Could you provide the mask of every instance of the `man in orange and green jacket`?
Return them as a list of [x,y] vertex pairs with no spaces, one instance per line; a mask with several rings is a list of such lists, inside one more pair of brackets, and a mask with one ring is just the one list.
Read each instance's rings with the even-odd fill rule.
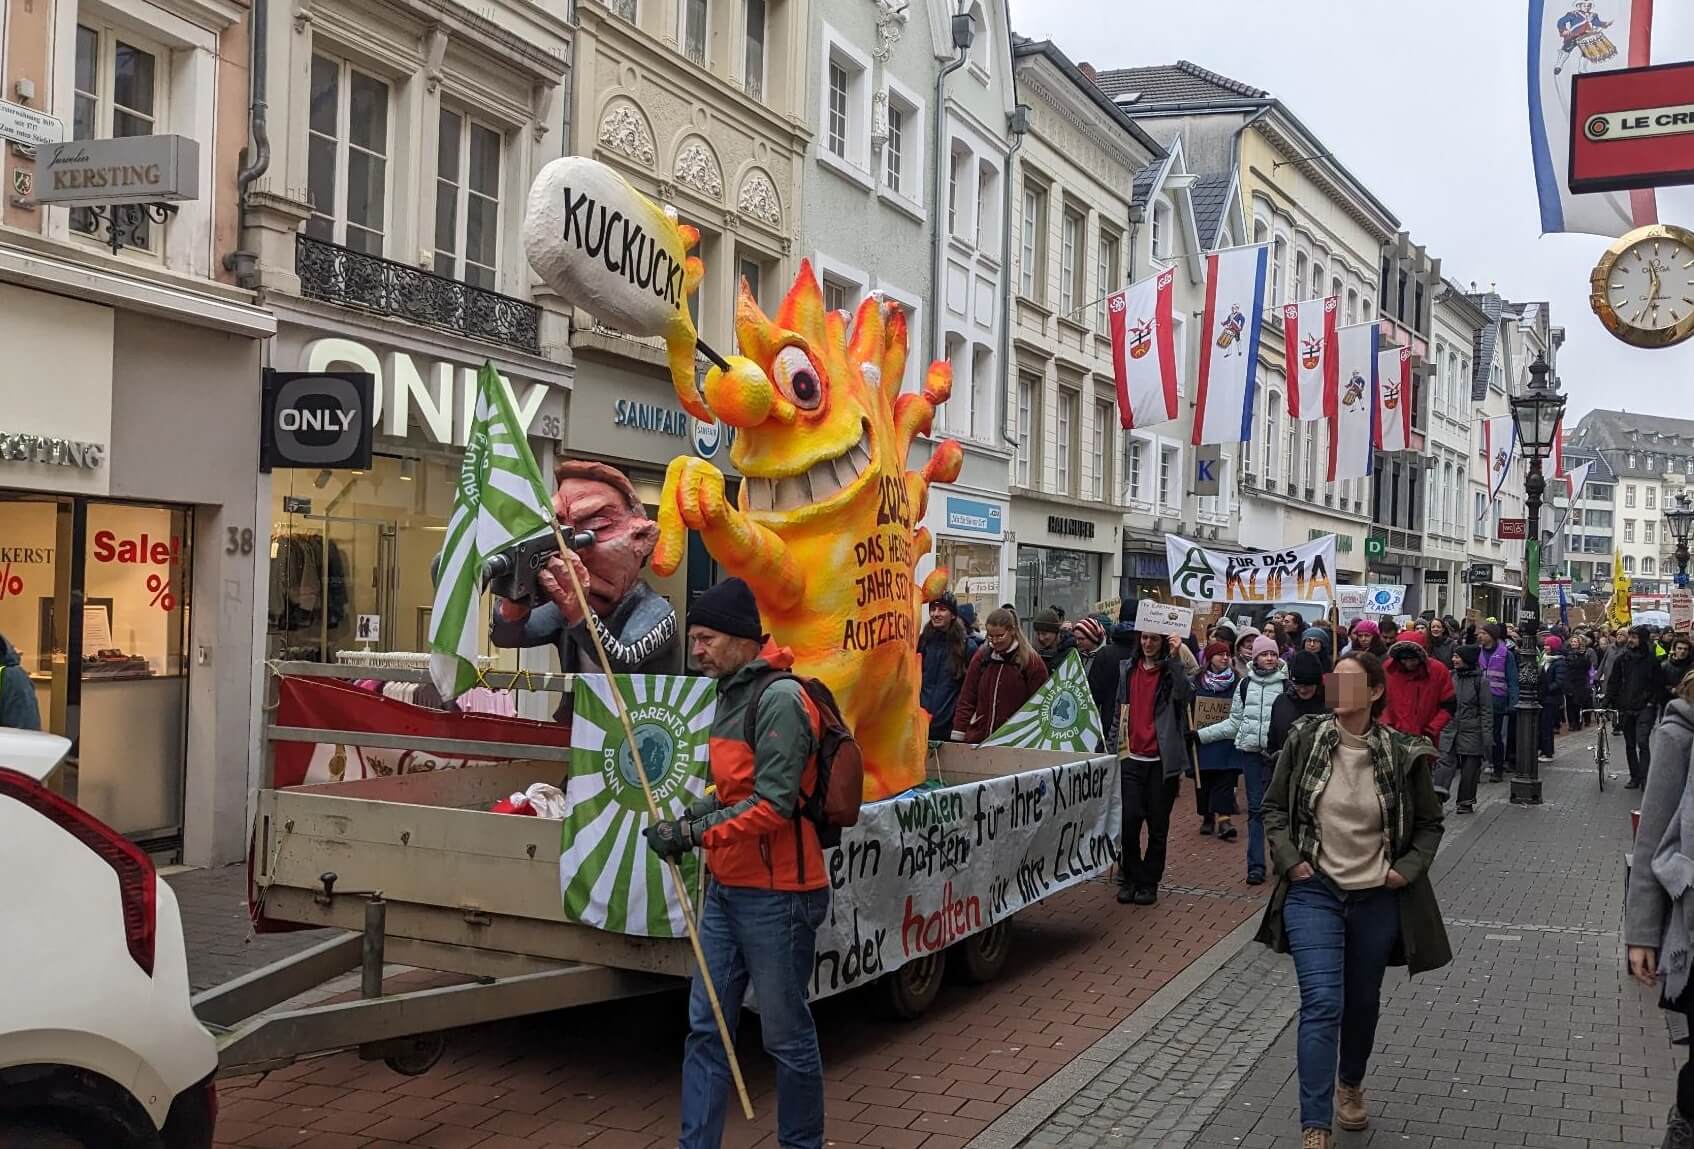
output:
[[[813,973],[816,933],[829,907],[828,879],[815,825],[800,813],[801,796],[816,787],[819,712],[796,679],[782,676],[764,683],[749,744],[747,709],[763,679],[792,668],[793,652],[767,641],[752,593],[741,579],[730,578],[709,589],[689,607],[689,654],[700,671],[717,680],[718,695],[710,739],[710,765],[715,794],[690,808],[685,818],[657,823],[645,831],[649,846],[667,860],[702,847],[710,876],[699,921],[700,943],[731,1033],[749,983],[759,1010],[765,1048],[777,1065],[777,1138],[782,1147],[818,1149],[823,1145],[824,1101],[821,1058],[806,995]],[[718,1149],[726,1115],[731,1075],[704,986],[696,975],[690,998],[690,1032],[685,1045],[680,1149]]]

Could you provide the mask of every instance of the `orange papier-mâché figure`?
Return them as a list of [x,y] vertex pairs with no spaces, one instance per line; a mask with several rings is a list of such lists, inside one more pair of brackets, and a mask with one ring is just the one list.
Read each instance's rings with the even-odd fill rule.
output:
[[[821,679],[832,691],[865,756],[865,800],[888,798],[922,781],[929,721],[919,704],[920,665],[915,646],[918,610],[946,587],[946,570],[935,570],[918,586],[914,566],[933,546],[928,530],[921,527],[931,483],[956,480],[963,456],[956,441],[940,442],[922,471],[906,471],[905,460],[916,435],[929,432],[935,410],[951,393],[950,365],[933,363],[919,393],[899,394],[907,357],[907,319],[897,303],[869,296],[853,315],[828,309],[809,261],[773,319],[766,316],[743,284],[737,306],[736,330],[744,356],[730,357],[728,371],[713,367],[703,380],[703,405],[712,417],[738,429],[730,457],[743,476],[738,506],[727,501],[723,474],[703,459],[679,456],[669,466],[659,509],[660,539],[651,565],[660,576],[675,572],[686,552],[686,530],[694,529],[726,572],[748,582],[773,641],[794,650],[796,672]],[[700,415],[701,395],[682,393],[683,406]]]

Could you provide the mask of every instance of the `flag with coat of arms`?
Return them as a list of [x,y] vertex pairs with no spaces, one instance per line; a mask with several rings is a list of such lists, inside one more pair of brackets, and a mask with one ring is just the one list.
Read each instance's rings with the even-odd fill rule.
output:
[[1125,429],[1140,428],[1177,419],[1177,373],[1173,313],[1174,269],[1168,269],[1107,297],[1112,356],[1121,426]]
[[1338,375],[1337,332],[1338,328],[1339,296],[1328,296],[1286,305],[1283,310],[1285,343],[1289,351],[1288,412],[1292,419],[1311,421],[1334,416],[1333,402]]
[[1410,450],[1412,443],[1412,400],[1413,396],[1410,347],[1406,346],[1383,348],[1378,352],[1378,409],[1376,423],[1376,447],[1385,452],[1400,452]]

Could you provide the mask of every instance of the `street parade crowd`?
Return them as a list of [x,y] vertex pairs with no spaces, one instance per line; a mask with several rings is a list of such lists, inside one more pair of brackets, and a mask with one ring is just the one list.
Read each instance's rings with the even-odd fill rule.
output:
[[[978,743],[1035,693],[1073,649],[1082,659],[1109,750],[1118,756],[1123,807],[1118,902],[1155,905],[1183,779],[1189,779],[1199,831],[1229,849],[1242,837],[1239,783],[1245,782],[1245,882],[1277,881],[1257,938],[1294,958],[1301,994],[1298,1058],[1303,1149],[1329,1149],[1332,1124],[1351,1131],[1369,1127],[1363,1084],[1375,1036],[1383,975],[1390,964],[1423,973],[1453,960],[1430,875],[1449,803],[1458,816],[1475,813],[1480,786],[1504,782],[1517,755],[1521,644],[1518,626],[1493,619],[1463,622],[1429,612],[1413,619],[1359,618],[1344,627],[1292,611],[1271,614],[1256,631],[1220,617],[1197,638],[1137,632],[1135,600],[1122,602],[1116,621],[1101,613],[1070,620],[1054,607],[1038,611],[1026,627],[1010,603],[988,614],[979,631],[972,609],[946,595],[932,603],[918,642],[923,664],[922,703],[932,717],[931,739]],[[1557,623],[1532,637],[1540,705],[1534,753],[1549,762],[1561,737],[1607,722],[1624,743],[1628,790],[1645,788],[1625,932],[1631,970],[1642,983],[1661,988],[1665,1008],[1683,1014],[1694,1008],[1694,923],[1680,896],[1694,884],[1694,795],[1686,795],[1694,744],[1694,641],[1668,627]],[[1684,1069],[1663,1145],[1694,1149],[1694,1070]]]

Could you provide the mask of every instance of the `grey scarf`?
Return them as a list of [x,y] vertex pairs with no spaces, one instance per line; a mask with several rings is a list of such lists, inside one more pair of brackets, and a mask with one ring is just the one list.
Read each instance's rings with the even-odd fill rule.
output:
[[1665,926],[1658,959],[1659,972],[1664,984],[1664,1001],[1677,1002],[1689,985],[1691,953],[1694,949],[1694,910],[1689,895],[1694,886],[1694,858],[1686,851],[1694,849],[1694,771],[1690,771],[1676,817],[1669,822],[1652,858],[1651,871],[1669,896],[1671,907]]

